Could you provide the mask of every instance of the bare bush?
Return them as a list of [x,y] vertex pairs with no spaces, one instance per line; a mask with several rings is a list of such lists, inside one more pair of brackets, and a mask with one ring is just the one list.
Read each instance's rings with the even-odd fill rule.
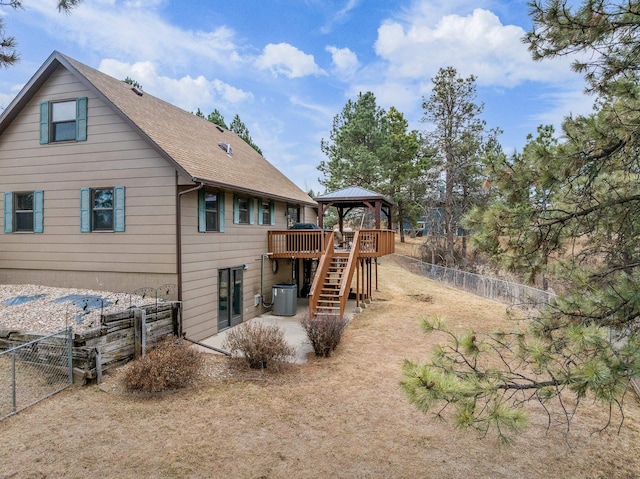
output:
[[202,353],[197,351],[181,339],[170,337],[161,341],[143,357],[131,363],[125,372],[123,378],[124,385],[127,390],[147,393],[164,391],[186,387],[195,379],[201,368],[203,363]]
[[276,369],[286,362],[288,358],[294,356],[295,352],[294,348],[285,341],[284,331],[278,326],[266,325],[258,321],[251,321],[232,328],[227,335],[223,347],[231,352],[235,357],[243,359],[252,369],[264,369],[269,365],[271,369]]
[[316,356],[323,357],[329,357],[339,344],[347,324],[348,320],[338,315],[323,314],[312,317],[306,314],[301,323],[314,350]]

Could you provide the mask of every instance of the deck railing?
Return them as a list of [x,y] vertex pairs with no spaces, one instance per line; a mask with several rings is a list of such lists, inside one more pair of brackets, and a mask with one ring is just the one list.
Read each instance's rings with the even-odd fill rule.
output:
[[[271,230],[268,236],[268,250],[274,258],[320,258],[327,247],[333,243],[333,232],[326,230]],[[364,229],[359,231],[359,255],[363,257],[377,257],[395,253],[394,231],[389,230]],[[357,244],[354,236],[353,244]],[[328,240],[331,235],[331,241]]]
[[268,232],[268,250],[272,255],[273,258],[319,258],[323,253],[328,243],[328,237],[330,234],[333,239],[333,232],[324,230],[273,230]]

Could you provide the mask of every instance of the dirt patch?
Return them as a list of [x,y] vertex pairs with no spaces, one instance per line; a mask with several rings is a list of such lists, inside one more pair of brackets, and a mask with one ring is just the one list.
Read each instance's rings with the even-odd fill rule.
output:
[[415,300],[427,303],[433,303],[433,300],[434,302],[433,296],[426,294],[421,293],[419,294],[412,294],[408,296],[414,300]]
[[[570,432],[555,423],[547,430],[547,417],[535,407],[530,410],[530,426],[511,447],[501,449],[493,438],[482,439],[472,432],[460,431],[418,411],[406,401],[398,385],[403,359],[424,360],[442,338],[421,333],[420,318],[435,314],[446,317],[449,326],[459,331],[470,327],[485,331],[512,326],[506,318],[504,305],[472,296],[407,273],[385,259],[379,269],[379,289],[367,310],[355,316],[334,356],[322,359],[310,358],[309,364],[292,366],[280,374],[257,371],[238,371],[221,356],[209,356],[210,372],[190,388],[161,398],[138,398],[115,393],[106,394],[97,386],[75,387],[1,422],[0,477],[63,477],[67,479],[93,477],[144,478],[327,478],[515,478],[633,478],[640,469],[640,407],[633,394],[626,395],[625,423],[620,431],[597,432],[608,420],[608,409],[586,402],[574,419]],[[433,302],[416,301],[411,295],[432,295]]]

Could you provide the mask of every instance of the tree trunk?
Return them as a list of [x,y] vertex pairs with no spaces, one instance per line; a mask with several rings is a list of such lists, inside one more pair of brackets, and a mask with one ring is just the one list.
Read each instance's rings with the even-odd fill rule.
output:
[[453,213],[453,191],[454,187],[453,168],[453,158],[448,155],[447,160],[446,180],[445,189],[445,202],[444,211],[446,243],[445,250],[445,262],[447,266],[451,266],[455,263],[454,252],[454,236]]

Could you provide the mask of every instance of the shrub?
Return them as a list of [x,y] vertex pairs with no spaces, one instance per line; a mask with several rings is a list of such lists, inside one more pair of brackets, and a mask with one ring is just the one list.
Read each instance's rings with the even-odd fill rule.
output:
[[286,342],[283,329],[278,326],[266,325],[258,321],[249,321],[233,328],[227,334],[223,347],[228,350],[236,357],[241,358],[248,363],[249,367],[255,369],[264,369],[268,366],[277,368],[286,362],[287,358],[295,355],[295,350]]
[[161,341],[153,348],[149,350],[145,356],[131,363],[125,372],[123,379],[125,388],[130,391],[147,392],[158,392],[182,388],[188,385],[194,380],[203,364],[203,353],[199,352],[179,338],[171,337]]
[[314,316],[313,318],[306,314],[301,323],[314,350],[316,356],[323,357],[329,357],[339,344],[347,324],[348,320],[338,315],[324,314]]

